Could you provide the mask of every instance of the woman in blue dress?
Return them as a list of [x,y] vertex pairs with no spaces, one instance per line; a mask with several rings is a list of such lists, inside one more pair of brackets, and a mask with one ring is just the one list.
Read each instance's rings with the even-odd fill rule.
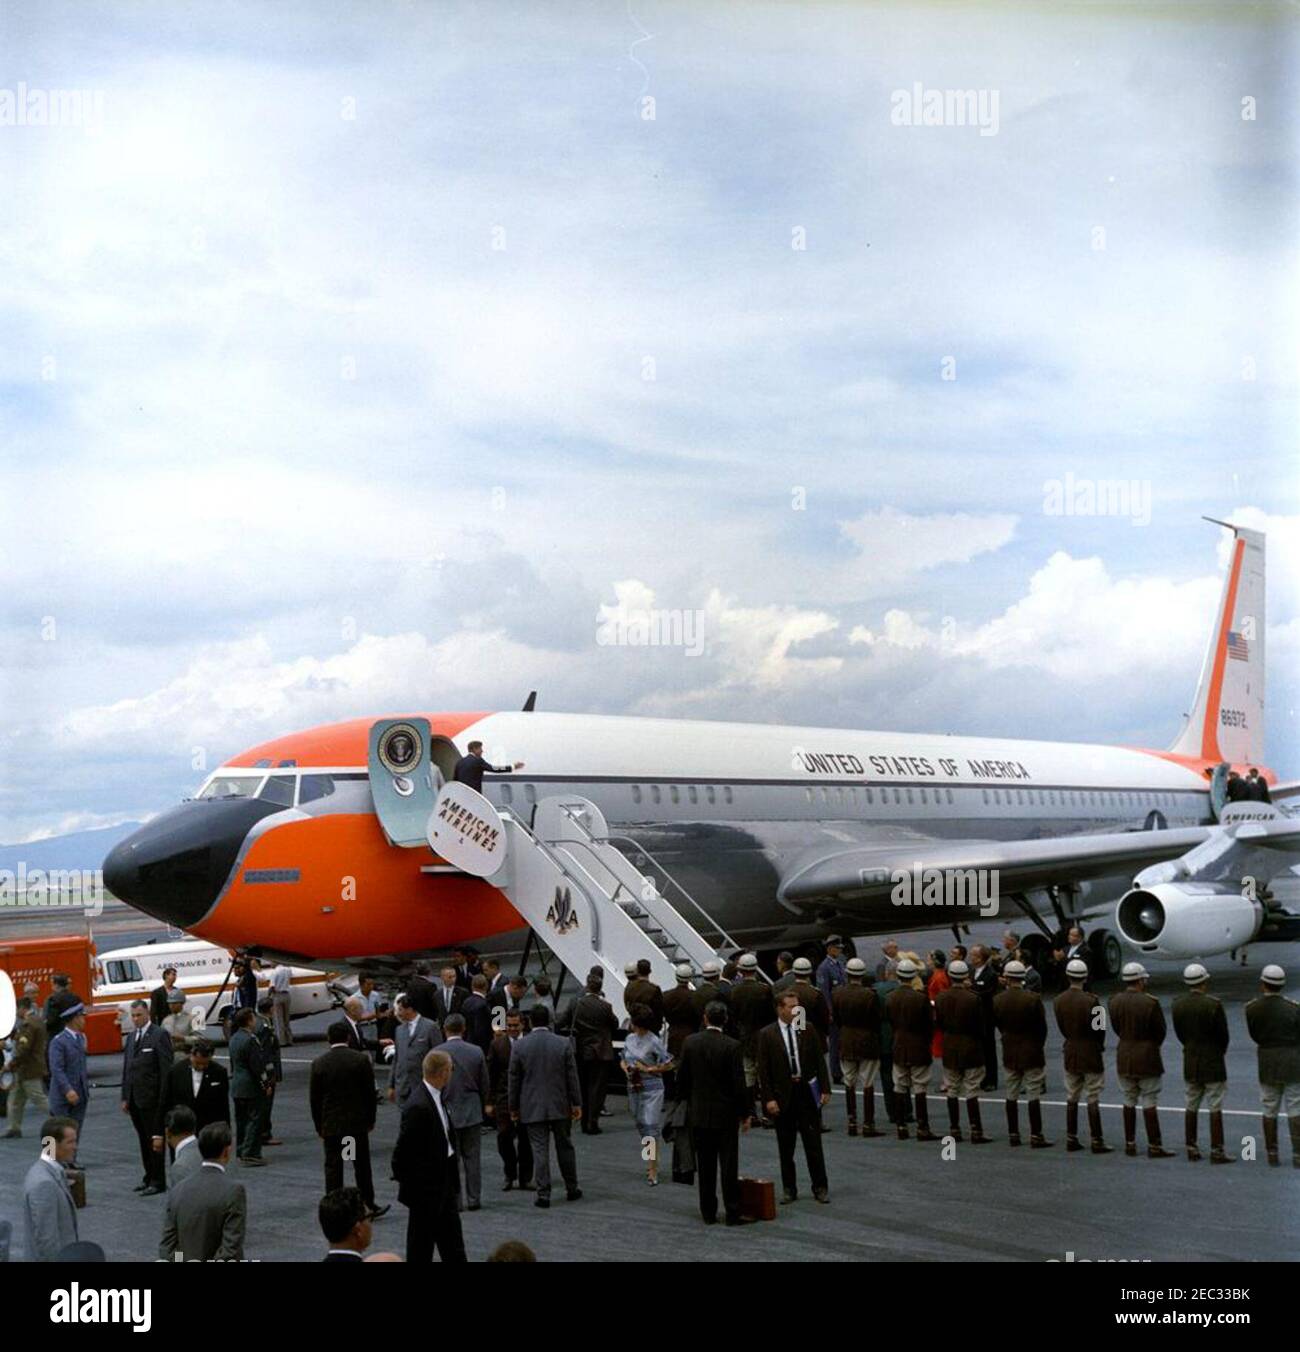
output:
[[642,1141],[642,1151],[647,1163],[647,1180],[652,1187],[657,1185],[661,1133],[665,1092],[663,1076],[674,1064],[664,1043],[654,1028],[654,1017],[648,1005],[636,1004],[630,1012],[632,1031],[627,1034],[621,1065],[627,1077],[629,1105]]

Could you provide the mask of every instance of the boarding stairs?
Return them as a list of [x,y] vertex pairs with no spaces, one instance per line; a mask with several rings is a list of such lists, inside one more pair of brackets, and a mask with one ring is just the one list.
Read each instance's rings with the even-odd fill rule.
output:
[[[498,810],[508,838],[504,866],[487,880],[504,893],[531,928],[581,984],[594,966],[603,970],[605,989],[626,987],[625,964],[644,958],[651,963],[650,979],[666,990],[675,983],[674,967],[685,962],[697,973],[706,961],[721,961],[719,951],[705,939],[697,924],[733,953],[739,947],[680,884],[636,842],[611,836],[600,808],[581,796],[553,796],[538,802],[531,827],[506,807]],[[614,843],[625,842],[637,863]]]

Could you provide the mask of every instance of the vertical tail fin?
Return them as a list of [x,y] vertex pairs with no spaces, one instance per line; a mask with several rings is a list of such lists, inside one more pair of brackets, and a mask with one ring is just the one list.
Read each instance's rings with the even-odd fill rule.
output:
[[1169,751],[1185,756],[1235,764],[1264,764],[1265,660],[1265,540],[1264,533],[1217,520],[1234,534],[1221,603],[1204,660],[1190,717]]

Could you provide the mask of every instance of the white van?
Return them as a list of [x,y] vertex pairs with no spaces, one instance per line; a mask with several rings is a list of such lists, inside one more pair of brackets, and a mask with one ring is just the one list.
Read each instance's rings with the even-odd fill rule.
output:
[[[109,951],[97,957],[92,1005],[118,1007],[123,1032],[130,1028],[129,1006],[136,999],[148,1000],[162,982],[164,968],[175,967],[178,987],[186,993],[185,1013],[191,1017],[195,1028],[221,1029],[222,1017],[234,1004],[235,986],[230,974],[232,955],[226,948],[191,938],[178,941],[149,944]],[[329,1010],[339,1003],[334,992],[334,974],[292,966],[290,1017],[297,1018]],[[259,996],[269,991],[272,963],[257,972]]]

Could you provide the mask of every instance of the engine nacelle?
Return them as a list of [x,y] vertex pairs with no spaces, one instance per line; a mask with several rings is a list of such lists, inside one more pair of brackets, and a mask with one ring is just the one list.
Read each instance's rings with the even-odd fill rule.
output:
[[1125,940],[1142,951],[1175,959],[1203,957],[1237,948],[1249,943],[1259,930],[1263,916],[1263,906],[1237,893],[1220,891],[1214,884],[1191,883],[1162,883],[1131,889],[1117,903],[1116,926]]

